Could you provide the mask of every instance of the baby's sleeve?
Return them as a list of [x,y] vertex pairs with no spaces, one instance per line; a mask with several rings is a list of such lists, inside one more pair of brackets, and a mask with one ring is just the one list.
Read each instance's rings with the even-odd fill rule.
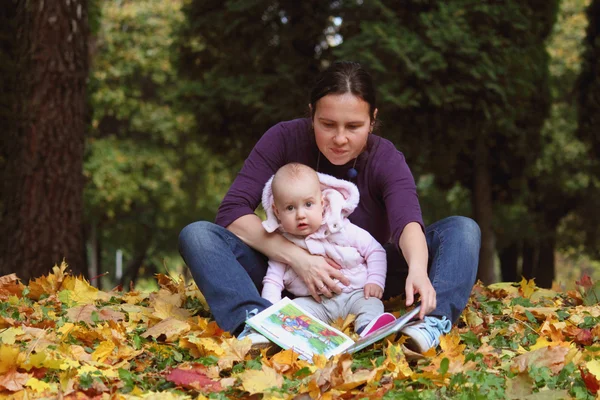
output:
[[283,281],[286,265],[282,263],[271,260],[269,259],[267,273],[263,279],[263,287],[261,296],[274,304],[280,300],[282,291],[284,288]]
[[385,250],[381,244],[369,233],[356,225],[348,223],[345,228],[347,236],[351,241],[351,245],[356,248],[365,260],[367,271],[367,280],[365,284],[371,283],[376,284],[385,290],[385,282],[387,270],[387,255]]

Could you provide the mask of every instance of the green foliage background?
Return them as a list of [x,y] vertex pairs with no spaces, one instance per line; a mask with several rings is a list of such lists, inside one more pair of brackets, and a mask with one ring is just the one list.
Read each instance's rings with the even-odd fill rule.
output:
[[145,273],[163,269],[185,271],[176,249],[177,233],[188,223],[202,219],[213,220],[219,202],[248,151],[267,128],[281,120],[304,116],[307,111],[308,91],[317,73],[335,59],[355,59],[368,66],[379,85],[380,134],[395,142],[405,154],[417,179],[425,221],[432,222],[450,214],[473,215],[474,162],[477,139],[483,140],[490,159],[495,232],[499,251],[528,243],[539,251],[559,249],[566,257],[596,256],[599,247],[584,222],[596,202],[589,200],[596,187],[596,160],[587,156],[589,140],[577,128],[576,82],[579,76],[587,21],[584,11],[590,0],[480,2],[457,0],[446,2],[412,1],[277,1],[124,0],[93,3],[92,74],[90,78],[90,128],[85,161],[88,252],[90,260],[97,260],[98,274],[109,271],[104,284],[115,284],[114,251],[122,249],[130,269],[124,284],[140,266]]

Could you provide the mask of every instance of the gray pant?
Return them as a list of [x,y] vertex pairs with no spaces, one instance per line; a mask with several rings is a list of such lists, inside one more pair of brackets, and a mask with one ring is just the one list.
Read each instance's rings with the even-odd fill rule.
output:
[[384,306],[380,299],[373,297],[365,300],[363,288],[347,293],[342,293],[331,298],[321,296],[322,302],[318,303],[311,297],[297,297],[293,299],[298,305],[319,319],[327,323],[331,323],[338,318],[344,318],[350,314],[356,315],[356,319],[354,323],[355,331],[366,326],[372,320],[380,315],[384,312]]

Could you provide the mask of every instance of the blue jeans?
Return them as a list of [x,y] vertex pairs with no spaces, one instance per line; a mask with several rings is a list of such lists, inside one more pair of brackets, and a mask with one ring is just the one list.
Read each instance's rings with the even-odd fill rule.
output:
[[[221,226],[205,221],[199,221],[186,226],[179,235],[179,251],[188,266],[197,285],[205,297],[217,324],[223,329],[234,333],[242,329],[246,316],[246,312],[256,308],[260,311],[270,306],[270,302],[260,297],[262,281],[267,269],[267,257],[249,247],[235,235]],[[430,315],[445,316],[454,323],[466,305],[476,278],[480,243],[480,231],[478,226],[473,220],[463,217],[450,217],[432,224],[426,228],[426,236],[429,252],[429,276],[437,294],[437,307]],[[388,256],[388,266],[384,299],[404,294],[408,267],[397,246],[390,244],[385,246]]]

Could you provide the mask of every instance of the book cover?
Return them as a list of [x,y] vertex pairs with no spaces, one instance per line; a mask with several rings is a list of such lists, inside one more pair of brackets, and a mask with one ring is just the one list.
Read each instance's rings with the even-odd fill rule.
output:
[[283,349],[292,349],[299,354],[301,358],[311,361],[314,354],[321,354],[327,358],[345,352],[351,353],[359,350],[398,331],[419,312],[419,305],[393,323],[381,328],[356,342],[342,332],[315,317],[286,297],[275,304],[253,317],[247,320],[246,323]]

